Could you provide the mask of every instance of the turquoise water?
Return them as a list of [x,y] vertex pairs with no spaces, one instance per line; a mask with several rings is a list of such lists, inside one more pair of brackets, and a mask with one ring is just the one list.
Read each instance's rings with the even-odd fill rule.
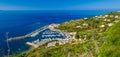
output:
[[[6,45],[6,40],[5,33],[8,32],[9,32],[8,36],[11,37],[21,36],[31,32],[46,25],[48,25],[54,23],[60,23],[71,20],[74,20],[85,17],[91,17],[96,15],[105,14],[114,10],[83,10],[69,11],[65,10],[67,11],[0,11],[0,56],[5,55],[3,54],[7,54],[7,49],[8,49]],[[22,52],[29,49],[30,47],[25,44],[27,41],[31,41],[35,40],[39,38],[39,39],[43,39],[40,36],[42,35],[40,34],[34,38],[30,38],[22,40],[15,41],[8,43],[10,44],[10,48],[11,50],[10,54],[14,54]]]

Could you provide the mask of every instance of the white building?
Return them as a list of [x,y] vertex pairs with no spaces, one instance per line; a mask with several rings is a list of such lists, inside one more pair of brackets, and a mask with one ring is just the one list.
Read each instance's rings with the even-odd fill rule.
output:
[[110,15],[110,17],[115,17],[112,15]]
[[107,19],[104,19],[104,21],[107,21]]
[[82,26],[76,26],[76,28],[80,28]]
[[106,15],[103,17],[108,17],[110,15]]
[[50,43],[49,44],[48,42],[47,47],[55,46],[56,42],[52,42]]
[[115,16],[115,18],[119,18],[119,16]]
[[104,25],[100,25],[101,28],[102,26],[102,28],[106,26]]
[[85,24],[81,24],[84,26],[88,26],[88,24],[84,23]]
[[106,17],[101,17],[104,18]]
[[109,23],[108,26],[112,26],[113,24],[114,23]]

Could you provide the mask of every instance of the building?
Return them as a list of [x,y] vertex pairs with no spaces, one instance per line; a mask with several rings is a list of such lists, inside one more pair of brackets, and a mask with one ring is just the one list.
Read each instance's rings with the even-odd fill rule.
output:
[[101,28],[102,26],[102,28],[106,26],[104,25],[100,25]]
[[112,26],[113,24],[114,23],[109,23],[108,26]]

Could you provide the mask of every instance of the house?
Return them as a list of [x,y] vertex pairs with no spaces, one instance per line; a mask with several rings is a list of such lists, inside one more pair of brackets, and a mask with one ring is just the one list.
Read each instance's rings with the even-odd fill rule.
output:
[[76,28],[80,28],[82,26],[76,26]]
[[71,35],[74,40],[75,38],[76,32],[70,32],[69,35]]
[[77,32],[71,32],[68,34],[73,35],[77,34],[75,33]]
[[52,24],[47,27],[51,28],[58,27],[60,24]]
[[106,17],[101,17],[104,18]]
[[101,28],[105,27],[105,25],[100,25]]
[[110,22],[111,20],[110,19],[106,19],[106,21]]
[[51,42],[47,44],[47,47],[55,46],[56,42]]
[[88,25],[87,23],[85,23],[81,25],[85,26],[89,26]]
[[112,15],[110,15],[110,17],[115,17]]
[[108,25],[109,27],[113,25],[113,23],[109,23]]
[[104,19],[104,21],[107,21],[107,19]]
[[119,16],[115,16],[115,18],[119,18]]
[[106,15],[103,17],[108,17],[110,15]]

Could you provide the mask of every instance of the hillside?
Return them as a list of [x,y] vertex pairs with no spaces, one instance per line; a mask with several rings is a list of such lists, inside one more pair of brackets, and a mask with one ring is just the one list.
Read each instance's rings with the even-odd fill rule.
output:
[[119,57],[120,55],[120,30],[119,32],[120,28],[120,22],[116,24],[108,30],[107,35],[108,33],[108,36],[105,40],[103,45],[100,49],[100,54],[99,52],[100,57]]
[[116,57],[120,56],[120,31],[119,33],[120,27],[120,12],[116,12],[114,13],[109,13],[105,15],[102,15],[89,18],[84,18],[76,20],[72,20],[67,22],[65,22],[61,24],[57,27],[54,28],[58,29],[59,29],[59,30],[68,32],[72,37],[73,35],[73,40],[70,42],[63,45],[59,45],[59,43],[56,43],[56,46],[51,47],[47,47],[46,44],[42,45],[37,48],[30,49],[30,50],[17,55],[13,55],[10,57],[92,57],[92,56],[96,57],[100,56],[98,57]]

